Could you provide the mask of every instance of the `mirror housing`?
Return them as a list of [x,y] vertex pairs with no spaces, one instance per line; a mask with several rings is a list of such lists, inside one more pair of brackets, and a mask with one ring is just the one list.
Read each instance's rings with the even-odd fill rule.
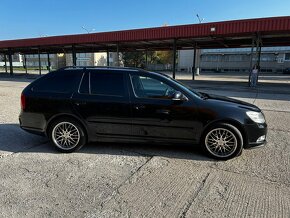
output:
[[172,99],[174,101],[186,101],[189,99],[179,91],[177,91],[173,94]]

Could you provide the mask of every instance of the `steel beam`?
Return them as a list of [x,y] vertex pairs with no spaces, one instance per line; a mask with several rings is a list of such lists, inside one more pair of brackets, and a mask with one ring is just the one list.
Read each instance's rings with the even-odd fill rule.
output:
[[176,68],[176,41],[178,40],[174,39],[173,44],[173,70],[172,68],[173,72],[172,76],[175,80]]
[[73,66],[76,66],[77,59],[76,54],[75,47],[76,46],[72,45],[72,56]]
[[117,43],[117,66],[119,67],[120,66],[119,53],[119,43]]
[[146,49],[145,54],[145,68],[147,71],[148,67],[148,49]]
[[39,70],[39,74],[40,76],[42,72],[41,71],[41,62],[40,53],[40,49],[38,49],[38,56]]
[[13,66],[12,53],[10,50],[8,56],[9,61],[10,75],[13,75]]
[[48,52],[47,54],[48,68],[48,72],[50,72],[51,68],[50,56]]
[[250,57],[250,65],[249,72],[248,83],[249,88],[251,84],[251,77],[253,65],[253,54],[255,43],[255,37],[253,37],[252,40],[251,52]]
[[4,58],[5,66],[5,71],[7,74],[7,58],[6,54],[4,54]]
[[26,54],[24,54],[24,65],[26,76],[28,74],[27,67],[27,63]]
[[195,43],[194,50],[193,58],[192,73],[192,80],[195,80],[196,64],[196,57],[197,47]]
[[107,50],[107,64],[108,68],[110,65],[109,58],[110,60],[109,49],[107,49]]

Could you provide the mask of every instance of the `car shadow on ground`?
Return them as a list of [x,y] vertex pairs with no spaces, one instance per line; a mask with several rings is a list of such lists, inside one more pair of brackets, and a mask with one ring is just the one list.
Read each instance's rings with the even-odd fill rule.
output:
[[7,81],[24,82],[31,82],[36,79],[40,77],[40,75],[34,74],[25,74],[25,72],[21,73],[15,73],[12,75],[11,75],[8,73],[4,73],[0,72],[0,81]]
[[[97,143],[89,143],[76,152],[78,154],[99,154],[129,156],[140,156],[144,157],[159,156],[168,158],[193,160],[202,161],[213,161],[215,160],[207,157],[199,145],[171,144],[173,145],[168,144],[136,143],[103,143],[99,142]],[[46,137],[38,136],[28,133],[21,129],[18,124],[0,124],[0,157],[4,154],[21,153],[45,153],[61,155],[48,140]]]

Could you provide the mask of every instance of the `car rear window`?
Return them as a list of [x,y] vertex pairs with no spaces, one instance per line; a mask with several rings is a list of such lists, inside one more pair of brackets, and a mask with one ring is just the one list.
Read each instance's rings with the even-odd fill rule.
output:
[[59,93],[70,93],[76,91],[78,89],[80,81],[82,74],[79,70],[66,70],[64,71],[56,71],[48,74],[38,80],[35,85],[34,85],[32,90],[38,92]]
[[123,96],[125,96],[124,76],[121,72],[101,71],[91,71],[90,74],[90,82],[91,94],[98,95]]

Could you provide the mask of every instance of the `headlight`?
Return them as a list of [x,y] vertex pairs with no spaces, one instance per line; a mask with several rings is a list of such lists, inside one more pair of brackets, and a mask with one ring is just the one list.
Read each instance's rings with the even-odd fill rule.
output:
[[257,123],[265,123],[265,119],[263,114],[261,112],[247,111],[246,113],[249,118],[253,121]]

